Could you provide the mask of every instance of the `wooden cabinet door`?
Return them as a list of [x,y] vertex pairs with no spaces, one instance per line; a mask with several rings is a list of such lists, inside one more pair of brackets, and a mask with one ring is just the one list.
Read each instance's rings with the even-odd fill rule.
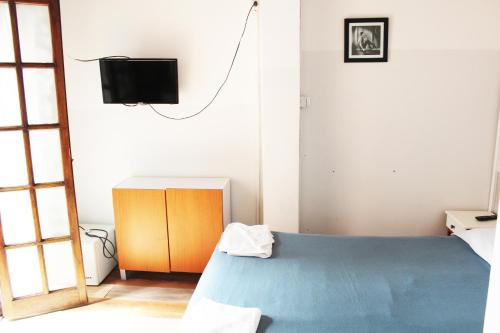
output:
[[166,207],[164,190],[126,189],[115,189],[113,191],[113,201],[114,207],[118,260],[119,258],[119,268],[123,270],[130,270],[160,272],[170,272],[169,257],[169,248]]
[[166,195],[170,250],[171,270],[178,272],[186,272],[201,273],[204,269],[210,258],[223,231],[223,221],[222,190],[186,189],[166,189]]

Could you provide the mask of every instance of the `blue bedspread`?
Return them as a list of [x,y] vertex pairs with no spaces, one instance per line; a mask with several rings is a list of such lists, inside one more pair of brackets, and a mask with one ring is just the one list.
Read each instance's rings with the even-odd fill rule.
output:
[[267,333],[348,332],[428,332],[482,333],[490,266],[473,252],[467,244],[457,237],[380,238],[374,237],[351,237],[308,235],[276,233],[273,255],[270,259],[235,257],[215,251],[197,286],[190,305],[204,296],[222,303],[246,307],[259,307],[263,314],[258,331]]

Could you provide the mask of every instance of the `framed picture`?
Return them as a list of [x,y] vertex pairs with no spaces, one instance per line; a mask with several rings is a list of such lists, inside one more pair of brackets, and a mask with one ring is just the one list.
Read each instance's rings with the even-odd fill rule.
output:
[[344,62],[388,62],[388,42],[389,18],[347,18],[345,21],[345,41]]

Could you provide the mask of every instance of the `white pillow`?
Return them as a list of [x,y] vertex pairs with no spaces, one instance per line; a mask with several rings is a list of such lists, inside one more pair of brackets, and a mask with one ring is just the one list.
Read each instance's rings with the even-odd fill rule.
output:
[[491,265],[491,261],[493,256],[495,234],[496,228],[476,228],[478,229],[464,230],[456,231],[454,234],[462,239],[469,244],[474,251],[481,257]]

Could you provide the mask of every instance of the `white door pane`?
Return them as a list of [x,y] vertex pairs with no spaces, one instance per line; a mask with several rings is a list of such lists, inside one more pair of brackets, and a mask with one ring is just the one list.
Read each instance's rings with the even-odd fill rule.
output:
[[73,258],[72,246],[70,241],[48,244],[43,246],[47,275],[49,290],[52,291],[76,286],[75,268]]
[[41,274],[38,258],[38,252],[35,246],[23,248],[6,250],[6,253],[12,291],[14,297],[20,297],[42,293],[43,289],[42,285]]
[[49,130],[34,130],[30,131],[30,139],[33,169],[35,183],[44,183],[64,180],[62,163],[61,148],[59,130],[55,129]]
[[7,3],[2,2],[0,5],[0,62],[15,62],[14,54],[12,34],[9,7]]
[[0,217],[2,224],[2,228],[5,244],[8,245],[32,242],[36,241],[35,234],[33,216],[30,195],[29,191],[17,191],[13,192],[4,192],[0,193]]
[[58,117],[56,93],[54,74],[53,69],[25,68],[27,69],[23,69],[23,73],[28,119],[28,124],[39,124],[58,123]]
[[0,187],[27,185],[28,181],[27,175],[23,136],[21,131],[9,131],[7,132],[0,132],[0,154],[1,158],[0,167]]
[[[18,126],[22,124],[19,102],[17,78],[16,70],[13,68],[4,68],[0,70],[0,126]],[[2,47],[0,44],[0,51]]]
[[48,6],[44,5],[30,4],[16,4],[21,51],[21,57],[23,62],[42,62],[49,63],[53,61],[51,34]]
[[69,235],[69,229],[68,214],[65,189],[64,187],[54,187],[56,188],[37,189],[36,192],[37,202],[42,238],[45,239],[54,237],[67,236]]

